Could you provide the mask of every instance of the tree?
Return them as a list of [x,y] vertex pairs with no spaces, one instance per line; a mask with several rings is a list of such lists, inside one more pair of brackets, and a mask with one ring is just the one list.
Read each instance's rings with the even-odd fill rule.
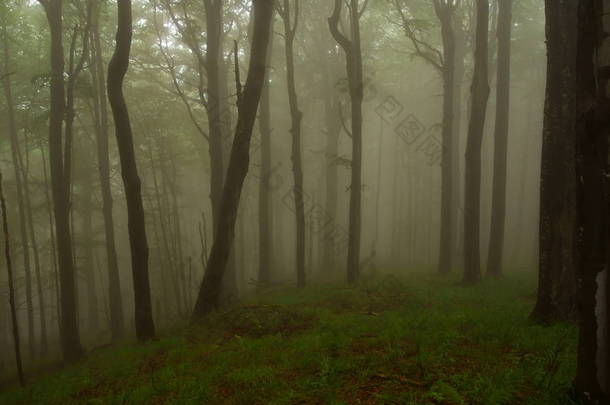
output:
[[92,59],[93,65],[91,69],[93,85],[93,92],[94,110],[96,114],[95,121],[97,148],[98,171],[102,198],[102,208],[104,223],[105,244],[108,276],[108,292],[110,312],[110,328],[113,340],[120,339],[124,333],[124,321],[123,308],[118,261],[114,230],[113,207],[113,199],[110,178],[110,165],[108,123],[105,74],[99,24],[101,16],[101,8],[99,4],[95,10],[90,33],[93,55]]
[[499,0],[497,31],[498,46],[496,112],[494,155],[494,167],[492,205],[490,240],[487,267],[487,275],[498,277],[503,274],[502,264],[504,247],[506,204],[507,162],[510,98],[511,28],[512,24],[512,0]]
[[476,283],[480,278],[480,199],[481,177],[481,147],[486,116],[486,111],[489,94],[488,71],[488,38],[489,16],[489,0],[476,0],[476,13],[477,11],[474,63],[475,63],[471,89],[471,108],[466,151],[464,232],[464,283]]
[[[261,96],[259,117],[260,147],[260,166],[261,174],[259,183],[258,218],[259,254],[258,282],[263,285],[271,281],[273,243],[272,235],[273,233],[273,212],[271,183],[272,169],[272,159],[271,136],[272,131],[271,122],[271,103],[270,96],[271,82],[270,78],[271,72],[271,65],[273,50],[274,36],[273,33],[270,37],[267,55],[267,71]],[[274,21],[272,17],[272,28]]]
[[608,274],[610,238],[609,225],[610,189],[608,179],[610,172],[609,160],[610,108],[610,44],[606,38],[610,24],[605,16],[609,2],[600,0],[583,0],[578,3],[576,70],[576,104],[577,168],[580,236],[579,241],[579,270],[578,274],[580,321],[579,345],[576,378],[574,384],[576,392],[582,399],[584,404],[606,404],[610,399],[610,372],[609,339],[607,333],[610,305],[610,278]]
[[577,228],[576,167],[575,100],[573,95],[575,91],[577,2],[560,2],[548,0],[546,4],[547,82],[542,147],[539,246],[538,291],[536,305],[531,316],[540,323],[547,323],[572,317],[576,309]]
[[433,4],[435,14],[441,25],[442,52],[423,38],[421,33],[415,26],[418,21],[410,17],[401,0],[394,0],[394,5],[401,18],[401,27],[412,44],[414,49],[414,54],[429,64],[442,76],[443,86],[442,146],[443,150],[441,165],[441,215],[440,246],[438,272],[444,274],[451,272],[452,266],[452,258],[455,235],[455,228],[457,224],[456,212],[453,206],[456,202],[454,186],[455,152],[458,146],[458,134],[455,117],[455,107],[456,91],[460,91],[456,84],[456,80],[461,80],[457,76],[456,61],[456,37],[458,28],[455,27],[457,21],[456,10],[460,4],[460,0],[434,0]]
[[[208,264],[198,295],[193,314],[194,319],[202,317],[218,307],[222,282],[234,237],[236,219],[243,183],[248,170],[250,156],[249,151],[253,128],[263,87],[266,68],[266,59],[274,4],[272,0],[253,0],[253,29],[252,44],[248,74],[243,93],[238,92],[238,117],[234,140],[223,190],[219,219],[219,224],[209,257]],[[238,89],[242,87],[238,82]]]
[[10,143],[11,149],[13,170],[14,170],[20,229],[20,233],[25,275],[26,304],[28,328],[28,345],[30,357],[34,358],[36,353],[35,346],[35,339],[34,320],[32,296],[32,280],[31,273],[30,252],[28,240],[25,198],[24,188],[28,186],[22,181],[27,179],[22,178],[21,155],[18,137],[18,132],[15,114],[15,106],[11,83],[11,75],[12,75],[10,63],[11,53],[9,47],[9,43],[5,5],[2,7],[3,20],[1,26],[4,59],[3,64],[2,83],[6,101]]
[[6,265],[8,277],[9,299],[9,306],[12,324],[13,339],[18,376],[21,386],[25,386],[25,381],[22,364],[18,321],[16,311],[15,289],[10,247],[10,238],[7,217],[5,196],[4,195],[2,174],[0,171],[0,206],[2,213],[2,221],[4,238],[5,240],[4,245]]
[[70,220],[70,179],[66,172],[67,158],[62,148],[65,142],[62,132],[65,109],[64,70],[62,0],[39,0],[45,9],[51,36],[51,72],[49,142],[49,157],[52,194],[55,222],[55,230],[61,292],[61,323],[60,338],[63,357],[65,361],[74,361],[81,357],[82,353],[77,315],[77,305]]
[[283,0],[283,5],[278,3],[278,13],[284,22],[284,32],[288,96],[291,118],[292,154],[294,186],[293,191],[294,195],[296,228],[296,255],[297,283],[298,287],[304,287],[306,282],[305,263],[305,226],[303,176],[301,144],[301,131],[302,113],[299,108],[298,98],[296,89],[294,55],[294,42],[299,20],[299,0],[294,0],[294,17],[291,11],[291,0]]
[[347,278],[349,283],[356,283],[359,278],[359,265],[360,259],[362,180],[362,126],[363,122],[362,105],[364,95],[363,72],[360,31],[360,20],[367,6],[367,1],[361,9],[359,0],[350,0],[349,16],[351,39],[344,35],[340,30],[339,25],[343,8],[343,0],[335,0],[333,13],[328,20],[330,30],[333,37],[345,52],[346,67],[351,105],[351,129],[352,147],[349,221],[347,263]]
[[146,232],[145,216],[141,192],[141,183],[137,169],[133,138],[128,110],[123,93],[123,81],[128,69],[132,35],[132,23],[131,0],[118,0],[118,25],[116,35],[116,44],[114,53],[108,67],[107,91],[115,123],[115,129],[121,164],[121,172],[124,185],[127,204],[128,226],[131,251],[131,258],[135,305],[135,325],[137,338],[142,341],[153,339],[155,335],[155,329],[152,314],[148,267],[148,259],[149,253]]
[[456,84],[456,36],[454,24],[455,20],[455,9],[459,4],[459,0],[434,0],[434,6],[437,17],[441,23],[441,31],[443,43],[442,73],[443,79],[443,116],[442,141],[443,153],[442,157],[441,212],[440,248],[439,257],[439,265],[438,270],[440,274],[449,273],[452,269],[452,251],[454,231],[456,220],[452,216],[452,205],[456,202],[454,196],[454,183],[452,175],[455,166],[453,162],[454,152],[458,145],[455,128],[454,109]]

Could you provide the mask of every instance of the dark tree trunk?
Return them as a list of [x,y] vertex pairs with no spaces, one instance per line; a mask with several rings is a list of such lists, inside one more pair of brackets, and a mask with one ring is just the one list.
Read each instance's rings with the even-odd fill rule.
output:
[[96,129],[98,169],[102,199],[102,209],[104,221],[105,242],[108,278],[108,292],[110,311],[110,328],[112,337],[115,341],[124,335],[124,319],[118,260],[115,241],[113,211],[113,200],[110,179],[109,138],[109,130],[104,66],[99,26],[100,10],[97,9],[92,27],[91,35],[94,58],[94,83],[95,89],[94,100],[99,116],[99,123]]
[[212,205],[212,222],[215,236],[218,226],[224,175],[223,150],[223,127],[222,122],[224,111],[222,105],[220,83],[221,75],[220,71],[222,58],[222,20],[223,0],[204,0],[206,15],[207,39],[206,46],[206,62],[205,66],[207,74],[207,105],[209,140],[209,148],[211,171],[211,182],[210,197]]
[[453,154],[453,188],[452,217],[454,222],[453,229],[452,244],[453,242],[452,253],[453,263],[463,263],[462,253],[463,249],[462,237],[463,235],[463,200],[462,195],[463,191],[462,182],[464,178],[461,174],[461,163],[462,155],[460,151],[462,134],[462,117],[463,95],[462,91],[465,72],[466,38],[466,34],[462,26],[462,14],[454,13],[454,28],[456,49],[455,56],[454,97],[453,120],[453,141],[451,153]]
[[608,334],[610,306],[608,269],[610,265],[610,219],[609,215],[610,199],[608,177],[609,172],[608,141],[610,130],[610,46],[607,39],[609,24],[604,16],[610,11],[610,3],[600,0],[580,0],[578,8],[578,36],[576,59],[576,115],[578,200],[580,215],[579,262],[578,283],[579,287],[580,333],[575,391],[582,398],[584,404],[607,404],[610,400],[610,360]]
[[476,0],[477,17],[475,60],[475,65],[471,90],[472,96],[471,114],[469,124],[465,161],[466,167],[465,178],[464,249],[464,283],[474,283],[479,281],[481,275],[480,262],[480,199],[481,177],[481,146],[485,124],[487,104],[489,95],[488,70],[488,38],[489,16],[489,0]]
[[44,187],[45,205],[47,208],[47,212],[49,223],[49,233],[51,256],[51,262],[55,292],[55,297],[56,313],[58,330],[61,330],[61,316],[60,293],[58,269],[57,251],[56,247],[57,245],[55,239],[55,229],[53,219],[52,200],[49,191],[50,187],[47,170],[47,164],[44,151],[44,146],[41,141],[39,147],[41,152]]
[[[99,322],[99,315],[97,291],[95,279],[94,252],[94,245],[95,237],[93,233],[93,175],[94,168],[91,165],[92,159],[85,159],[79,171],[80,178],[82,182],[81,210],[82,216],[82,236],[80,240],[82,244],[82,268],[85,273],[84,277],[87,294],[87,324],[89,332],[94,333],[98,332]],[[83,154],[87,152],[82,151]]]
[[28,240],[26,210],[24,198],[24,186],[28,186],[23,181],[19,146],[19,142],[17,136],[17,126],[14,109],[14,102],[12,93],[10,67],[10,57],[9,42],[6,24],[2,23],[2,31],[4,56],[3,71],[3,86],[6,102],[13,169],[14,170],[20,229],[20,233],[22,249],[25,276],[26,308],[28,328],[28,345],[30,358],[35,358],[36,352],[33,305],[32,294],[32,282],[31,271],[30,252]]
[[[337,160],[339,152],[339,147],[341,127],[339,105],[335,88],[338,78],[335,67],[337,58],[337,52],[333,47],[324,43],[320,46],[322,50],[320,62],[324,70],[325,80],[323,81],[324,117],[324,122],[326,141],[325,159],[326,167],[326,177],[325,210],[329,218],[336,222],[338,220],[337,215],[338,187],[338,167]],[[326,231],[321,238],[322,249],[321,253],[323,257],[322,266],[327,271],[332,271],[336,270],[337,264],[336,260],[337,256],[337,250],[332,243],[334,226],[331,229]]]
[[546,36],[548,62],[542,150],[539,246],[539,274],[537,302],[531,318],[543,323],[547,323],[572,317],[576,309],[577,234],[576,181],[576,142],[574,125],[575,100],[573,96],[575,89],[576,16],[577,2],[559,2],[552,0],[546,0]]
[[8,226],[5,198],[3,188],[3,184],[2,173],[0,173],[0,207],[2,211],[2,216],[3,232],[5,241],[4,245],[5,249],[5,257],[8,277],[9,299],[9,304],[12,324],[13,340],[18,376],[21,386],[25,386],[25,381],[22,364],[19,333],[19,329],[16,308],[14,283],[14,279],[10,248],[10,238]]
[[246,82],[245,89],[238,102],[238,120],[223,192],[222,203],[220,207],[219,223],[211,251],[207,269],[199,291],[193,314],[194,319],[202,317],[218,307],[222,282],[234,237],[236,219],[243,183],[248,170],[250,156],[249,151],[253,127],[255,122],[266,70],[266,59],[274,4],[272,0],[253,0],[253,36],[248,77]]
[[438,272],[444,274],[451,272],[452,268],[452,251],[455,221],[452,217],[452,205],[455,201],[454,197],[453,160],[454,156],[453,151],[458,144],[455,138],[454,119],[456,48],[454,21],[455,10],[456,4],[454,0],[435,0],[434,5],[436,14],[441,24],[441,29],[443,45],[443,64],[442,68],[443,84],[443,110],[442,143],[443,150],[441,167],[441,215],[440,246]]
[[260,171],[258,213],[259,257],[258,282],[262,285],[268,284],[271,280],[272,275],[273,229],[272,181],[271,178],[272,174],[271,121],[270,92],[271,83],[270,78],[274,35],[271,33],[267,55],[267,66],[266,75],[260,101],[259,128],[261,145],[260,146]]
[[302,113],[299,108],[295,77],[294,52],[294,41],[298,25],[299,13],[299,0],[294,0],[294,17],[292,16],[290,0],[283,0],[283,4],[280,8],[279,12],[284,24],[284,32],[286,63],[288,98],[290,107],[292,144],[291,157],[293,168],[295,214],[296,234],[296,254],[297,286],[302,289],[306,283],[305,254],[305,224],[303,178],[301,143],[301,131]]
[[118,26],[116,36],[116,47],[108,68],[108,95],[114,118],[117,141],[127,204],[128,226],[130,243],[135,303],[135,325],[137,338],[142,341],[153,339],[155,335],[155,329],[153,320],[149,280],[148,263],[149,250],[146,235],[145,216],[141,192],[141,183],[138,173],[132,133],[129,116],[123,93],[123,81],[128,68],[132,34],[132,23],[131,0],[118,0]]
[[340,33],[339,26],[343,4],[341,0],[335,0],[333,15],[328,20],[332,36],[345,52],[346,62],[346,68],[349,85],[349,91],[351,102],[351,129],[352,147],[349,221],[347,263],[347,278],[349,283],[356,283],[359,278],[360,246],[361,234],[361,199],[362,180],[361,176],[362,154],[362,131],[363,117],[362,113],[363,91],[363,70],[360,35],[360,18],[362,14],[358,0],[350,0],[349,17],[351,29],[351,39]]
[[54,212],[61,294],[61,326],[60,337],[63,357],[65,361],[74,361],[80,358],[82,354],[77,316],[77,304],[70,220],[70,181],[65,172],[65,157],[62,148],[63,143],[62,126],[65,111],[64,82],[64,68],[62,4],[62,0],[42,0],[46,13],[51,35],[51,97],[49,132],[49,155]]
[[28,138],[26,132],[25,137],[25,164],[21,161],[20,166],[22,167],[23,177],[25,207],[32,250],[36,280],[39,311],[40,333],[40,344],[41,356],[46,356],[48,349],[47,325],[46,320],[46,307],[42,277],[42,272],[40,259],[40,255],[37,237],[34,225],[33,209],[28,178],[29,178],[29,167]]
[[494,155],[493,189],[490,238],[487,267],[487,275],[499,278],[503,273],[502,263],[503,259],[505,231],[507,170],[507,159],[509,124],[510,94],[511,31],[512,21],[512,0],[499,0],[497,31],[498,46],[496,112]]

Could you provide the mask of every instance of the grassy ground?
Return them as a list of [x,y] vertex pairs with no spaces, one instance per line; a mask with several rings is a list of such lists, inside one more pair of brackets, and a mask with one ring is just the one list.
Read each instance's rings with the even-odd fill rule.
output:
[[455,280],[420,275],[399,279],[388,276],[364,283],[358,288],[312,286],[302,291],[286,290],[267,292],[214,316],[203,324],[144,345],[132,344],[106,348],[92,353],[81,363],[39,378],[24,389],[14,389],[0,394],[0,404],[248,404],[400,404],[489,405],[500,404],[559,405],[572,403],[564,396],[574,375],[577,329],[565,324],[547,328],[532,325],[526,317],[533,306],[535,283],[531,276],[519,275],[469,288],[459,287]]

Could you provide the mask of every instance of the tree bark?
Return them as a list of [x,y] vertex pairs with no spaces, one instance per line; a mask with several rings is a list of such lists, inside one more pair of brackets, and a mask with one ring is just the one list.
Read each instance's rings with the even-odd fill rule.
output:
[[464,273],[463,282],[467,284],[478,282],[481,276],[480,261],[480,199],[481,177],[481,147],[485,124],[487,104],[489,95],[488,70],[488,38],[489,16],[489,0],[476,0],[477,18],[475,60],[473,79],[471,88],[472,98],[472,103],[466,151],[465,192],[464,247]]
[[30,259],[29,238],[27,230],[27,221],[25,208],[24,189],[25,184],[23,182],[19,145],[19,141],[17,137],[17,127],[14,109],[14,102],[12,92],[10,68],[10,55],[8,34],[5,23],[2,23],[2,31],[4,56],[3,71],[3,87],[6,101],[12,159],[13,168],[15,177],[16,191],[19,218],[21,242],[23,253],[23,260],[25,276],[26,308],[28,328],[28,345],[30,358],[35,358],[36,354],[32,290],[31,264]]
[[38,243],[34,224],[32,200],[30,195],[29,176],[29,165],[28,142],[27,131],[24,138],[25,145],[25,165],[20,156],[23,179],[25,207],[34,263],[37,289],[39,311],[40,333],[40,352],[41,356],[45,356],[48,351],[48,342],[46,316],[46,305],[44,297],[44,291],[42,279],[40,257]]
[[0,171],[0,207],[2,211],[2,216],[3,232],[5,241],[4,245],[6,265],[7,269],[9,294],[9,306],[11,316],[14,348],[17,368],[19,381],[21,386],[25,386],[25,381],[22,364],[18,322],[16,310],[14,279],[10,248],[10,238],[7,219],[6,204],[3,188],[3,181],[2,174]]
[[49,156],[54,212],[61,294],[61,330],[60,337],[63,357],[65,361],[75,361],[81,357],[83,351],[81,346],[77,316],[77,304],[70,220],[70,181],[65,172],[65,157],[62,148],[63,142],[62,129],[65,110],[63,34],[62,0],[42,0],[40,4],[44,6],[51,34],[51,97],[49,132]]
[[96,128],[98,170],[102,199],[102,209],[104,221],[104,228],[108,281],[108,292],[110,311],[110,329],[113,340],[119,340],[124,335],[124,319],[118,260],[115,239],[113,212],[113,199],[110,178],[110,171],[108,119],[105,76],[102,45],[101,44],[99,22],[101,9],[97,8],[92,26],[91,37],[94,58],[92,71],[94,75],[94,103],[99,115],[99,122]]
[[244,91],[238,103],[238,121],[225,182],[219,219],[220,223],[218,227],[211,251],[207,269],[199,291],[193,314],[194,319],[202,317],[218,307],[221,285],[234,237],[236,219],[243,183],[248,170],[250,156],[249,151],[253,127],[255,122],[266,70],[266,60],[273,9],[273,0],[253,0],[253,35],[249,71]]
[[511,41],[512,13],[512,0],[499,0],[499,7],[497,28],[498,50],[497,73],[496,118],[495,129],[493,186],[490,238],[487,267],[487,276],[500,277],[503,273],[503,260],[505,229],[506,202],[507,163],[510,99],[510,81]]
[[607,404],[610,400],[610,360],[608,335],[610,315],[610,278],[608,274],[610,263],[610,189],[608,181],[609,168],[608,139],[610,131],[610,43],[606,37],[610,24],[604,16],[610,11],[610,2],[603,0],[580,0],[578,7],[578,36],[576,60],[576,119],[578,199],[580,216],[579,221],[580,230],[579,247],[580,258],[578,275],[580,320],[580,332],[576,379],[574,383],[576,393],[580,396],[584,404]]
[[148,265],[149,250],[146,235],[146,226],[141,191],[141,183],[138,173],[132,133],[129,115],[122,88],[125,75],[128,69],[132,35],[132,23],[131,0],[118,0],[118,26],[116,36],[116,47],[108,68],[108,96],[115,121],[115,132],[120,155],[121,169],[127,203],[128,225],[130,243],[135,305],[135,324],[137,338],[141,341],[149,340],[155,338],[155,330],[152,313]]
[[294,41],[299,19],[299,0],[293,0],[294,8],[294,17],[292,16],[290,0],[284,0],[279,12],[284,24],[285,54],[286,60],[287,86],[291,120],[291,131],[292,139],[291,158],[293,165],[293,174],[294,186],[293,190],[295,207],[296,241],[296,254],[297,286],[302,289],[306,283],[305,254],[305,224],[303,178],[301,143],[301,131],[302,113],[299,108],[295,77],[294,50]]
[[349,16],[351,32],[351,40],[339,31],[339,25],[343,4],[341,0],[336,0],[332,16],[328,20],[331,33],[333,37],[345,52],[346,62],[346,68],[348,79],[351,104],[351,129],[352,147],[349,219],[347,264],[347,279],[350,284],[356,283],[359,278],[360,246],[361,234],[361,198],[362,180],[361,176],[362,154],[362,130],[363,118],[362,113],[363,91],[363,71],[360,32],[360,18],[364,10],[360,9],[358,0],[350,0]]
[[259,126],[260,138],[261,143],[260,150],[260,168],[261,172],[259,184],[258,219],[259,251],[259,257],[258,280],[259,284],[264,285],[269,283],[272,277],[273,227],[273,209],[271,176],[272,176],[271,119],[270,89],[271,85],[270,76],[274,37],[272,32],[269,41],[269,45],[267,53],[267,69],[260,101]]
[[222,117],[224,112],[222,106],[220,86],[220,70],[222,54],[222,20],[223,0],[204,0],[206,14],[207,40],[205,65],[207,74],[207,104],[209,139],[209,149],[211,169],[211,182],[210,197],[212,205],[212,222],[215,235],[217,233],[224,178]]
[[542,149],[539,246],[538,290],[537,301],[531,317],[540,323],[549,323],[556,320],[572,318],[576,308],[577,232],[576,167],[575,100],[573,96],[575,92],[576,28],[577,3],[573,2],[548,0],[546,5],[548,70],[547,74],[546,95]]
[[456,53],[456,42],[454,24],[455,9],[458,4],[453,0],[434,0],[435,13],[441,24],[441,30],[443,46],[443,62],[442,66],[443,86],[443,109],[442,142],[443,151],[441,165],[441,217],[440,244],[438,272],[444,275],[452,271],[452,251],[455,221],[452,217],[453,212],[452,205],[455,201],[453,194],[454,190],[453,171],[454,167],[453,160],[454,156],[453,151],[457,145],[454,128],[454,105]]

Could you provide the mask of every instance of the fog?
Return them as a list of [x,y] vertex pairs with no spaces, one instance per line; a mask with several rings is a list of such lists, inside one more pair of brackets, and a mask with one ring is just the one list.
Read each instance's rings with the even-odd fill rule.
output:
[[[117,342],[156,339],[275,291],[317,290],[331,287],[360,288],[386,279],[407,280],[431,274],[451,283],[451,289],[468,288],[491,280],[523,278],[533,283],[528,295],[534,310],[535,282],[546,263],[565,268],[578,232],[566,236],[571,222],[560,222],[566,241],[555,253],[557,260],[541,258],[541,226],[567,220],[559,215],[541,220],[541,174],[546,100],[552,110],[547,77],[549,27],[543,2],[531,0],[336,0],[254,0],[99,0],[4,0],[0,6],[1,47],[0,160],[7,217],[0,277],[0,372],[9,386],[17,372],[15,348],[28,375],[62,360],[71,363]],[[549,204],[577,201],[574,172],[567,170],[553,178],[572,191],[549,193]],[[540,296],[532,319],[547,319]],[[574,94],[564,85],[563,117],[572,111],[566,98]],[[569,51],[562,47],[565,66],[572,66]]]

